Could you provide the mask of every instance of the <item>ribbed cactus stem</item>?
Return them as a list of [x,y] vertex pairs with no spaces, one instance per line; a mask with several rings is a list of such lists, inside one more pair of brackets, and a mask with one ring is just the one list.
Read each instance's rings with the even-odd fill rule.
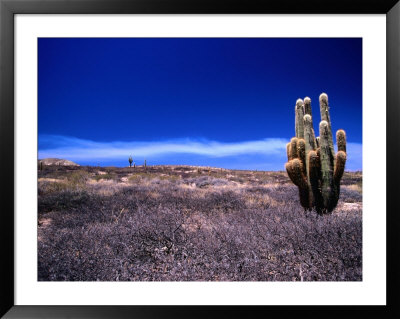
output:
[[339,183],[341,178],[342,178],[344,171],[346,160],[347,157],[345,152],[343,151],[338,151],[338,153],[336,155],[335,167],[334,174],[334,179],[336,183]]
[[303,120],[304,114],[304,103],[302,99],[298,99],[296,102],[295,111],[295,129],[296,137],[299,138],[304,138],[304,124]]
[[316,148],[319,148],[320,146],[320,137],[318,137],[320,136],[316,137]]
[[297,145],[298,139],[297,137],[293,137],[290,142],[289,155],[290,160],[297,158],[298,158],[297,149]]
[[336,139],[338,147],[338,151],[344,151],[342,152],[346,153],[346,136],[344,130],[338,130],[336,134]]
[[309,168],[309,179],[310,187],[312,195],[312,198],[310,198],[311,206],[316,207],[319,214],[320,212],[319,207],[322,207],[322,198],[320,190],[321,169],[319,152],[318,151],[310,151],[308,156]]
[[300,160],[296,158],[287,163],[286,164],[285,166],[289,177],[296,186],[298,186],[299,190],[300,201],[301,205],[305,208],[309,208],[309,194],[308,185],[306,177],[303,173],[303,164]]
[[324,207],[329,207],[331,206],[333,191],[334,193],[333,177],[334,159],[331,152],[329,137],[330,137],[329,131],[330,132],[328,123],[324,119],[320,124],[320,152],[321,174],[321,190],[323,201]]
[[334,157],[334,148],[332,132],[330,116],[329,109],[328,97],[326,93],[322,93],[319,98],[320,104],[321,121],[326,121],[328,125],[328,141],[332,157]]
[[316,149],[314,132],[313,129],[312,124],[312,120],[311,116],[307,114],[307,115],[304,116],[304,136],[306,148],[306,153],[308,154],[309,151],[314,150]]
[[[298,157],[302,163],[306,163],[306,144],[304,139],[298,139],[297,144],[297,153]],[[303,164],[303,174],[307,175],[306,165]]]
[[285,167],[288,173],[288,175],[292,181],[295,185],[299,186],[302,184],[301,171],[302,162],[298,159],[294,159],[287,163],[286,163]]
[[[306,162],[306,171],[308,183],[311,186],[309,160],[305,160],[310,157],[310,152],[315,150],[315,139],[314,132],[312,126],[312,119],[311,115],[307,114],[304,117],[305,146],[305,150],[306,156],[304,162],[305,164]],[[312,188],[312,187],[309,187],[309,192],[310,192],[309,196],[310,206],[312,206],[313,199]]]
[[312,116],[311,107],[311,99],[309,97],[305,97],[304,100],[304,112],[305,116],[307,114],[311,116]]
[[315,147],[314,149],[318,147],[317,144],[315,135],[313,127],[312,115],[311,106],[311,99],[309,97],[305,97],[304,100],[304,107],[305,115],[307,115],[307,114],[311,116],[311,129],[314,141],[314,145]]
[[329,128],[331,128],[331,124],[329,110],[328,98],[327,94],[323,93],[319,96],[320,108],[321,120],[327,122],[329,126]]

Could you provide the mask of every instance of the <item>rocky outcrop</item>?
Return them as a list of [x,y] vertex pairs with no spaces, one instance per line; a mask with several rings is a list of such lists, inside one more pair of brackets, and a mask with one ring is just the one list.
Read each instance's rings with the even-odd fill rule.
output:
[[44,158],[46,159],[42,159],[38,160],[38,164],[42,163],[44,165],[50,165],[67,166],[80,166],[80,165],[76,163],[69,160],[54,158]]

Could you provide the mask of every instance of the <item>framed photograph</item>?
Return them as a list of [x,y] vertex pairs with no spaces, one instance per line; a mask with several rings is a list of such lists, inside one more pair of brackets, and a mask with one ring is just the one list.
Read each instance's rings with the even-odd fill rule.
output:
[[220,2],[142,1],[0,1],[1,43],[0,121],[2,152],[3,205],[1,314],[6,318],[79,317],[109,318],[228,315],[239,312],[247,316],[256,311],[302,315],[330,311],[346,318],[373,311],[378,317],[389,318],[399,314],[396,289],[398,273],[394,266],[397,219],[394,188],[399,157],[397,150],[399,107],[400,5],[395,1],[361,3],[349,0],[344,7],[333,1],[316,4],[311,1],[232,2],[229,6]]

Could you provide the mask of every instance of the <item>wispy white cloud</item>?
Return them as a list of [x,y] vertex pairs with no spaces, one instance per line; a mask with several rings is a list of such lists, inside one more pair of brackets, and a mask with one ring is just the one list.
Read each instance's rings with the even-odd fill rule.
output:
[[286,144],[289,140],[276,138],[270,138],[262,140],[227,143],[205,140],[181,139],[161,141],[139,142],[98,142],[70,137],[60,136],[43,135],[39,137],[39,158],[53,157],[57,157],[73,159],[77,160],[81,159],[114,159],[133,154],[138,157],[163,156],[174,154],[187,154],[200,155],[208,157],[222,157],[248,154],[276,154],[286,150]]
[[[282,170],[286,161],[286,144],[290,140],[283,138],[269,138],[258,140],[236,142],[232,143],[213,141],[202,139],[180,139],[144,142],[143,141],[127,142],[116,141],[112,142],[99,142],[71,137],[51,135],[39,135],[39,158],[54,157],[68,159],[80,163],[100,162],[124,161],[130,155],[137,159],[149,158],[154,163],[164,158],[173,158],[175,162],[182,158],[182,164],[193,162],[202,163],[201,165],[215,165],[223,167],[255,169],[275,169]],[[347,143],[348,159],[346,165],[346,170],[362,170],[362,144],[356,143]]]

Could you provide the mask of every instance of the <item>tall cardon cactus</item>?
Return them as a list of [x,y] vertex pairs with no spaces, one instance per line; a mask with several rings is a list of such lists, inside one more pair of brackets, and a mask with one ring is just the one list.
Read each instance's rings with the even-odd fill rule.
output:
[[320,137],[315,137],[313,126],[311,110],[311,99],[307,97],[303,100],[298,98],[295,108],[295,131],[296,137],[293,137],[287,145],[287,151],[288,161],[285,166],[289,177],[295,185],[299,187],[300,203],[304,208],[310,210],[314,208],[319,214],[331,213],[336,206],[339,198],[340,190],[340,181],[343,175],[346,159],[346,136],[344,130],[337,130],[336,137],[338,151],[335,155],[333,140],[329,110],[328,98],[327,94],[322,93],[319,98],[321,118],[319,129]]

